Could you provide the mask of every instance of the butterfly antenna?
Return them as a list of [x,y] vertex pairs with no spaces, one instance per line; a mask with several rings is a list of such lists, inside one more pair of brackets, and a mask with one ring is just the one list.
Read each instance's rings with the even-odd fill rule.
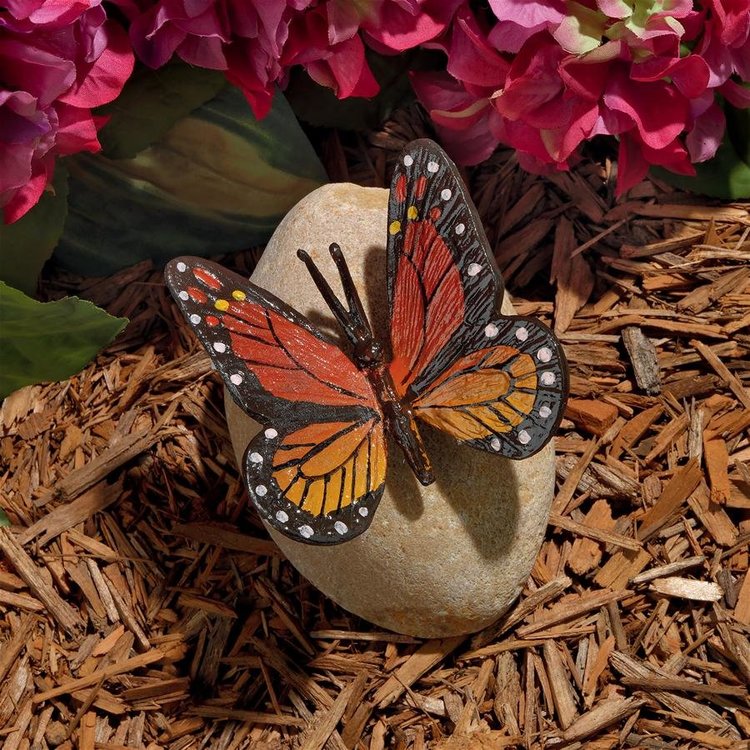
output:
[[298,248],[297,255],[305,264],[315,284],[332,312],[339,323],[349,336],[350,339],[354,344],[357,340],[357,325],[349,311],[343,306],[318,268],[308,253],[304,250]]
[[329,247],[329,251],[333,260],[337,267],[345,294],[351,316],[356,324],[363,333],[372,334],[367,316],[340,246],[336,243],[332,243]]

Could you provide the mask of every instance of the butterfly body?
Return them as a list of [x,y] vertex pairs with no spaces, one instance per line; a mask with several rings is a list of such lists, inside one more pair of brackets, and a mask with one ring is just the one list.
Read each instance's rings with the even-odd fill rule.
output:
[[535,320],[501,314],[502,283],[475,210],[452,163],[432,141],[418,141],[407,146],[394,175],[390,195],[386,250],[390,340],[373,332],[339,246],[328,249],[340,275],[345,301],[339,300],[307,252],[297,252],[350,343],[346,353],[302,315],[266,291],[206,260],[179,257],[166,268],[167,283],[237,403],[265,426],[246,450],[244,472],[250,496],[263,519],[287,536],[307,543],[332,544],[353,538],[368,528],[383,492],[387,460],[386,435],[397,441],[419,481],[427,485],[435,479],[416,421],[425,422],[478,449],[514,459],[532,455],[546,444],[561,419],[568,382],[562,349],[548,328]]

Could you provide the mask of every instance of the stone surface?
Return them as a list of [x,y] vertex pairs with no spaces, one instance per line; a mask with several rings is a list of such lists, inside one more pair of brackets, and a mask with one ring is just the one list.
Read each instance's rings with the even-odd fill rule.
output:
[[[554,451],[550,444],[533,458],[515,462],[463,446],[426,426],[422,430],[437,478],[434,484],[425,488],[416,481],[397,447],[390,446],[385,494],[369,530],[349,543],[319,548],[290,540],[269,527],[269,532],[293,565],[312,583],[347,610],[385,628],[420,637],[436,637],[473,632],[494,622],[517,597],[530,571],[543,538],[554,490]],[[376,331],[387,340],[385,274],[386,211],[388,190],[333,183],[317,190],[298,203],[278,227],[251,279],[332,332],[335,323],[296,253],[298,246],[307,249],[337,292],[342,291],[327,248],[334,241],[341,245]],[[227,418],[239,466],[246,446],[260,427],[227,398]],[[512,305],[505,299],[503,313],[512,313]]]

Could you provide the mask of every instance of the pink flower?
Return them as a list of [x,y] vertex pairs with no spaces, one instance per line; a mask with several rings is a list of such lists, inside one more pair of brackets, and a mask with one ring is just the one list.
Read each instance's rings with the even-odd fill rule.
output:
[[36,203],[52,177],[55,156],[98,150],[97,124],[90,109],[112,101],[119,94],[133,67],[133,56],[124,29],[108,19],[98,0],[74,3],[57,3],[50,0],[16,0],[6,4],[6,11],[0,11],[0,165],[0,200],[6,223],[16,221]]
[[463,164],[477,164],[490,156],[500,140],[494,132],[500,126],[500,119],[487,98],[478,98],[466,90],[461,83],[446,73],[432,72],[416,72],[411,74],[412,85],[419,100],[427,110],[434,124],[444,147],[456,160]]
[[230,36],[226,21],[214,0],[164,0],[159,4],[153,6],[131,20],[130,37],[136,52],[141,60],[152,68],[161,67],[176,53],[179,57],[190,64],[211,69],[226,70],[227,64],[223,51],[223,44],[228,41]]
[[342,0],[195,0],[114,0],[131,20],[130,37],[138,55],[148,66],[158,68],[175,55],[193,65],[225,71],[228,79],[243,90],[256,116],[262,118],[270,109],[274,88],[285,85],[291,66],[302,65],[315,81],[332,89],[339,98],[375,96],[379,88],[365,57],[365,41],[373,48],[386,53],[400,52],[427,42],[444,32],[461,0],[364,0],[354,3]]
[[554,0],[548,3],[535,0],[490,0],[490,5],[499,22],[495,25],[488,39],[499,51],[517,53],[526,41],[541,31],[555,31],[566,17],[566,5],[564,0]]
[[133,46],[139,58],[150,67],[159,68],[175,56],[192,65],[226,72],[227,78],[241,88],[257,117],[262,118],[270,109],[275,84],[285,75],[280,59],[289,34],[289,25],[295,13],[308,6],[313,0],[270,0],[262,2],[247,2],[243,0],[115,0],[131,21],[129,32]]
[[711,73],[710,86],[716,87],[726,82],[732,74],[737,74],[743,81],[750,82],[750,0],[709,0],[706,4],[709,10],[703,37],[696,51],[708,63]]
[[[320,5],[294,17],[290,25],[289,38],[283,52],[281,61],[283,66],[303,65],[311,77],[317,82],[332,89],[338,98],[346,98],[351,96],[370,97],[378,93],[379,87],[366,61],[364,45],[359,35],[333,31],[328,14],[329,5]],[[331,45],[330,37],[339,40]]]
[[[364,17],[361,27],[364,33],[365,40],[373,49],[385,53],[402,52],[416,47],[434,39],[446,30],[457,8],[463,4],[464,0],[377,0],[370,5],[377,10]],[[331,5],[349,4],[335,1]]]

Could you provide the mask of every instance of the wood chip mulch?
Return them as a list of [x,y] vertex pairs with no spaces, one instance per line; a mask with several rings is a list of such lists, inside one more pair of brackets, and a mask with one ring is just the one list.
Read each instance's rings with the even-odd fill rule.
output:
[[[564,342],[573,377],[570,405],[557,442],[558,486],[546,539],[521,598],[499,622],[476,635],[424,642],[386,632],[340,610],[297,574],[246,508],[223,417],[221,387],[165,292],[159,271],[144,263],[103,281],[53,273],[44,286],[47,294],[77,293],[132,321],[120,339],[79,375],[65,382],[24,388],[6,400],[0,413],[0,499],[14,526],[0,530],[0,744],[5,750],[58,748],[62,750],[304,748],[484,750],[490,748],[750,748],[750,216],[747,204],[716,204],[647,180],[620,202],[612,197],[607,164],[582,163],[575,172],[544,178],[521,172],[509,152],[500,152],[468,177],[517,309],[552,323]],[[402,143],[429,132],[418,114],[410,110],[367,138],[321,134],[320,147],[333,178],[383,185]],[[237,255],[225,262],[249,273],[259,251]]]

